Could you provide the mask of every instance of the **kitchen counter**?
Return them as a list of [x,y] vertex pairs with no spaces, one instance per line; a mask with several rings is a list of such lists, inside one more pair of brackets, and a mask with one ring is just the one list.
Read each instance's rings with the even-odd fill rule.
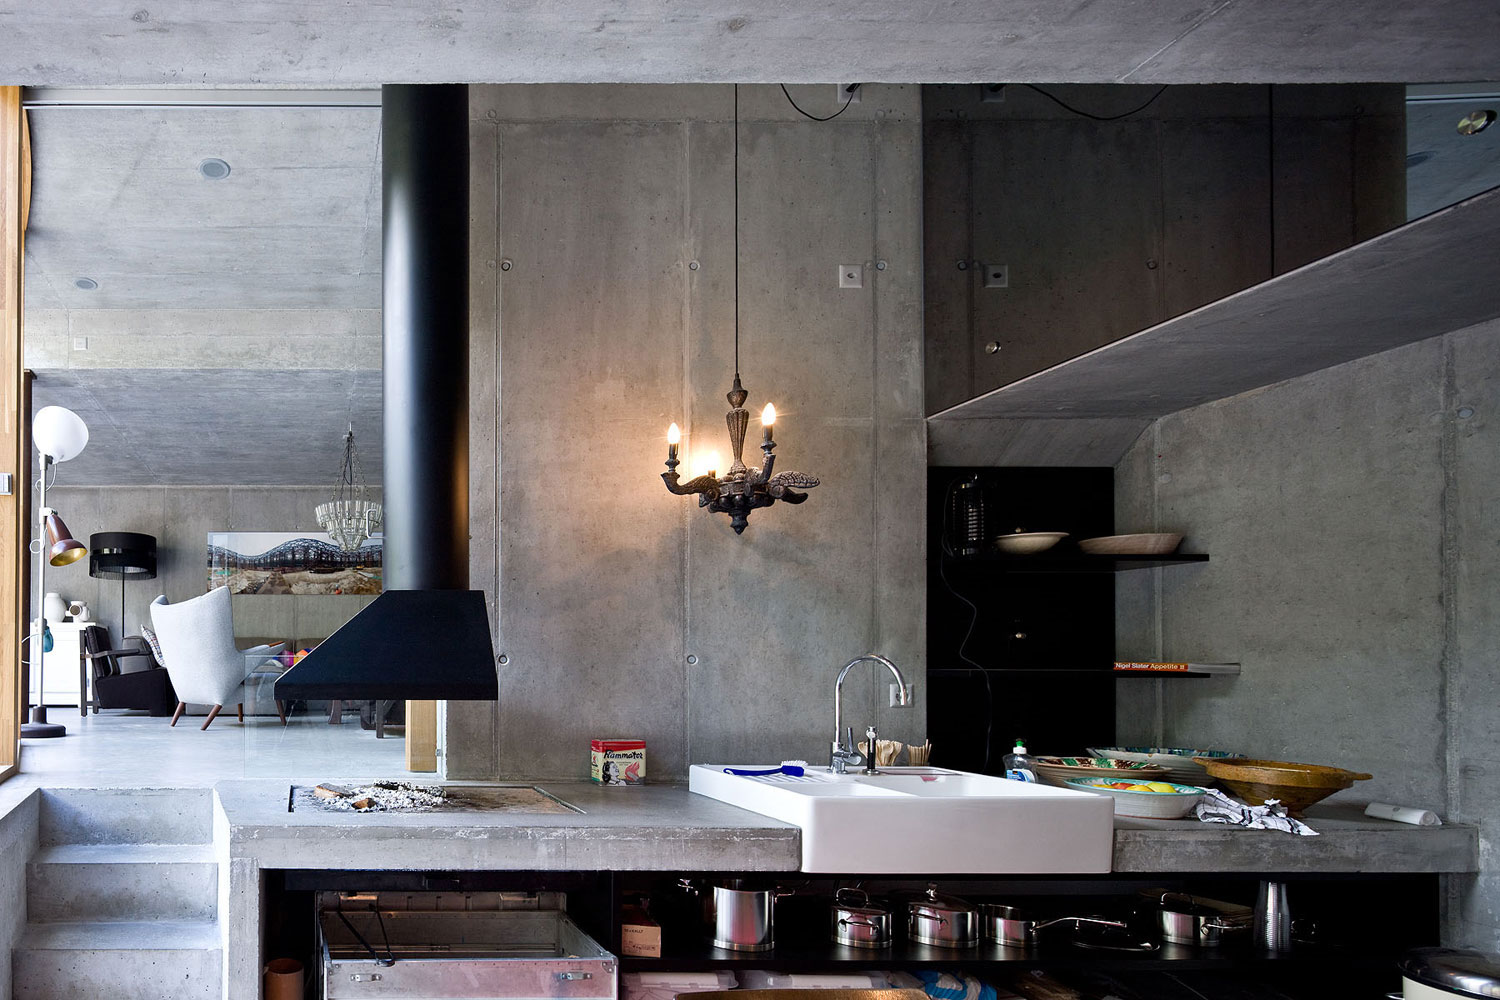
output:
[[[690,792],[683,786],[603,787],[581,782],[539,782],[537,787],[583,811],[562,814],[529,812],[347,813],[301,808],[290,812],[288,782],[240,780],[216,784],[215,847],[220,866],[220,931],[225,954],[225,996],[231,1000],[256,1000],[265,959],[262,948],[265,872],[275,869],[489,871],[796,871],[800,867],[801,842],[798,828]],[[1304,837],[1178,821],[1115,820],[1114,871],[1128,873],[1423,873],[1476,871],[1479,839],[1473,827],[1420,828],[1368,819],[1352,808],[1311,809],[1308,820],[1323,836]]]
[[1306,821],[1320,836],[1305,837],[1274,831],[1257,831],[1190,820],[1145,820],[1116,817],[1112,869],[1117,872],[1164,873],[1274,873],[1297,874],[1344,873],[1454,873],[1478,871],[1478,830],[1472,826],[1418,827],[1366,817],[1358,806],[1318,805],[1308,810]]
[[[537,785],[582,813],[474,812],[390,814],[339,813],[302,808],[289,813],[287,782],[230,780],[216,786],[229,836],[230,857],[253,859],[258,868],[337,869],[795,871],[800,868],[800,833],[796,827],[689,792],[682,786],[603,787],[584,782],[544,782]],[[1477,871],[1478,831],[1463,825],[1422,828],[1367,818],[1354,806],[1323,805],[1309,810],[1308,823],[1322,835],[1304,838],[1273,831],[1254,831],[1189,821],[1116,819],[1113,866],[1115,872],[1443,873]]]
[[433,870],[587,870],[796,871],[800,866],[801,848],[799,828],[697,795],[675,785],[601,786],[586,782],[547,782],[536,785],[582,813],[495,812],[362,813],[325,811],[300,804],[296,811],[288,811],[289,787],[286,781],[226,781],[216,786],[223,822],[228,825],[230,857],[254,859],[259,868]]

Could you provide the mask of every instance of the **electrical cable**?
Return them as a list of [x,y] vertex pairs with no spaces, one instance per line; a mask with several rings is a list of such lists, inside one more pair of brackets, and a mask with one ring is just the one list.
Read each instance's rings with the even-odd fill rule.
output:
[[833,120],[845,112],[853,102],[854,92],[850,90],[843,105],[831,115],[824,117],[819,117],[809,113],[796,104],[789,92],[785,84],[779,84],[780,87],[788,102],[798,113],[815,122],[824,122]]
[[740,255],[739,232],[739,118],[738,83],[733,87],[734,113],[733,144],[733,181],[734,287],[734,301],[735,307],[734,326],[735,384],[738,385],[740,380],[740,300],[739,273]]
[[1096,115],[1072,106],[1042,88],[1032,84],[1024,84],[1030,89],[1047,98],[1069,112],[1094,121],[1107,122],[1125,118],[1143,111],[1155,102],[1164,92],[1167,88],[1166,84],[1161,85],[1151,97],[1142,104],[1131,110],[1119,114],[1107,116]]
[[967,631],[959,644],[957,653],[959,660],[966,663],[979,672],[984,682],[987,698],[986,725],[982,771],[988,771],[991,759],[991,749],[995,710],[992,686],[988,671],[965,653],[965,649],[977,625],[979,610],[976,604],[958,592],[947,578],[945,557],[955,557],[949,542],[949,515],[956,482],[949,483],[943,505],[943,517],[940,543],[942,550],[938,566],[940,579],[949,592],[971,610],[971,618]]

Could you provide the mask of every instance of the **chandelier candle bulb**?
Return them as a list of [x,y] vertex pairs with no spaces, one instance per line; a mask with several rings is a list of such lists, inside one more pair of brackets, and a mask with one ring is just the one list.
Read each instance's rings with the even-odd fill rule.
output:
[[668,453],[667,464],[669,468],[675,468],[679,461],[680,428],[673,421],[669,426],[667,433]]
[[775,445],[772,439],[773,427],[776,417],[776,411],[773,404],[767,403],[763,410],[762,417],[762,421],[764,428],[764,443],[767,445]]

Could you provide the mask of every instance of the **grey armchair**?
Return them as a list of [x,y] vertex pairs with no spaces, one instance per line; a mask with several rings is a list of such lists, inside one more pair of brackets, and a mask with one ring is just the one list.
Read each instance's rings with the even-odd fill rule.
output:
[[[174,727],[189,703],[210,705],[211,709],[201,728],[206,730],[226,704],[239,704],[243,722],[244,683],[256,656],[272,657],[284,644],[263,645],[241,650],[235,645],[229,588],[220,587],[200,597],[176,604],[169,604],[164,595],[157,597],[150,607],[152,622],[161,646],[164,664],[179,700],[171,722]],[[284,725],[286,717],[278,704],[278,712]]]

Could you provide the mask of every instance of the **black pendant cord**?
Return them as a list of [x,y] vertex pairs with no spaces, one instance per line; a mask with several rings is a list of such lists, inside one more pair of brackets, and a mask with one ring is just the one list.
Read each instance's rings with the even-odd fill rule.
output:
[[740,305],[739,268],[740,260],[738,195],[739,175],[738,171],[739,145],[738,84],[734,84],[733,93],[733,204],[734,220],[733,224],[734,244],[734,353],[735,385],[739,384],[740,378],[739,336],[740,332]]

